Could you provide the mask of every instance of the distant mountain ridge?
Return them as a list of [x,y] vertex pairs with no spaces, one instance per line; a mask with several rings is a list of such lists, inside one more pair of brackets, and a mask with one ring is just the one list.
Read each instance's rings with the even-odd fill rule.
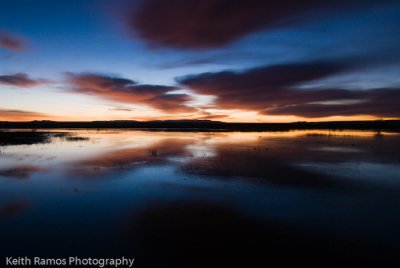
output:
[[0,121],[0,128],[44,129],[71,128],[83,128],[92,129],[111,128],[138,129],[183,130],[191,130],[206,131],[210,130],[219,131],[257,131],[280,130],[305,129],[348,129],[371,130],[378,130],[387,129],[400,131],[400,120],[385,120],[363,121],[338,121],[316,122],[303,122],[281,123],[232,123],[208,120],[161,120],[147,121],[121,120],[80,122],[78,121],[74,122],[40,121],[36,121],[26,122],[18,122]]

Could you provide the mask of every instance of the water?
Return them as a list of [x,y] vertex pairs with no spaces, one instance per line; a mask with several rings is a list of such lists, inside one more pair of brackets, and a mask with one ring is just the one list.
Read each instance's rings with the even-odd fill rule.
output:
[[365,264],[388,265],[399,264],[400,234],[400,134],[387,132],[326,131],[321,130],[278,132],[174,132],[128,130],[48,130],[44,138],[24,144],[2,142],[0,158],[0,255],[56,257],[80,256],[116,257],[125,255],[136,259],[136,267],[276,267],[305,264],[309,266],[344,267]]

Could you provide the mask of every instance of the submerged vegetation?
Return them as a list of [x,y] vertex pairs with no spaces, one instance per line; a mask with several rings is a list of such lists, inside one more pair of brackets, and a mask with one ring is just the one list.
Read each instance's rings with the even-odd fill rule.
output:
[[51,136],[52,136],[56,135],[54,133],[44,132],[28,131],[24,132],[18,131],[12,131],[8,132],[0,132],[0,145],[4,146],[7,145],[28,145],[40,143],[45,143],[50,142]]
[[70,142],[77,141],[81,141],[88,140],[88,138],[75,136],[68,132],[53,132],[37,131],[34,130],[30,131],[0,131],[0,146],[17,145],[28,145],[44,143],[50,143],[53,138],[58,138]]

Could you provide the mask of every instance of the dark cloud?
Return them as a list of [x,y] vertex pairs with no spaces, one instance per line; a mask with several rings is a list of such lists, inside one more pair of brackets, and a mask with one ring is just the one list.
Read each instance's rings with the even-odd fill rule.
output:
[[220,47],[245,35],[259,30],[276,28],[289,23],[308,21],[315,17],[333,10],[343,10],[354,7],[364,6],[375,3],[394,2],[390,0],[383,1],[369,0],[329,0],[325,1],[313,0],[298,1],[294,0],[282,0],[277,2],[253,0],[210,0],[198,1],[176,0],[145,0],[128,15],[128,24],[140,39],[144,40],[155,46],[162,46],[176,48],[205,48]]
[[10,50],[17,52],[21,52],[26,50],[26,41],[25,41],[21,38],[16,36],[0,30],[0,47],[5,49]]
[[220,120],[229,118],[229,116],[222,114],[214,114],[216,115],[208,114],[210,115],[206,115],[196,118],[199,120]]
[[198,117],[196,117],[196,120],[217,120],[228,119],[229,117],[229,115],[225,114],[216,114],[203,110],[199,110],[198,113]]
[[45,79],[36,79],[30,78],[27,74],[23,73],[15,73],[17,74],[5,75],[0,75],[0,85],[7,85],[24,88],[28,88],[33,87],[47,83],[51,82],[50,81]]
[[393,89],[355,90],[341,89],[312,89],[300,88],[303,84],[325,78],[351,70],[354,66],[345,62],[315,62],[313,63],[303,63],[269,66],[247,70],[242,72],[236,72],[230,71],[192,75],[177,79],[181,84],[200,94],[213,95],[218,96],[215,103],[218,108],[252,110],[265,114],[284,115],[297,115],[307,117],[321,117],[335,115],[362,115],[385,116],[400,116],[400,110],[394,100],[398,99],[400,91]]
[[139,104],[147,105],[160,110],[171,112],[192,112],[195,110],[185,105],[186,102],[191,100],[190,95],[184,94],[170,93],[170,92],[178,89],[177,87],[157,85],[153,85],[139,84],[133,80],[96,74],[88,73],[77,74],[69,73],[67,75],[68,81],[73,87],[73,91],[75,92],[97,96],[102,98],[124,103]]
[[[272,105],[291,104],[293,100],[291,95],[296,94],[296,101],[321,101],[326,97],[317,95],[310,91],[298,91],[293,88],[299,84],[320,79],[332,75],[340,73],[350,68],[345,64],[317,62],[315,63],[306,63],[279,65],[269,66],[252,69],[241,72],[227,71],[212,73],[205,73],[197,75],[192,75],[176,79],[182,84],[199,94],[212,95],[218,96],[216,103],[219,108],[235,109],[239,108],[252,110],[256,109],[260,110]],[[340,90],[329,90],[329,95],[334,95],[338,97],[343,97],[344,93]]]
[[347,91],[350,94],[355,94],[359,95],[359,102],[347,104],[342,104],[338,103],[334,104],[322,104],[308,103],[283,106],[266,110],[265,113],[271,115],[295,115],[312,118],[313,117],[338,116],[361,115],[370,115],[382,117],[400,117],[400,110],[398,102],[400,98],[400,89],[376,89],[363,92]]

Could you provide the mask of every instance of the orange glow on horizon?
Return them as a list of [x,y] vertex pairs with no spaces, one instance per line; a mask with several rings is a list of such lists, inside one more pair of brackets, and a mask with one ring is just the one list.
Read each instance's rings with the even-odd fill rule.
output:
[[33,121],[35,120],[40,121],[44,120],[65,122],[72,121],[79,121],[83,122],[98,121],[127,120],[142,121],[165,120],[206,120],[228,122],[233,123],[237,122],[250,123],[286,123],[303,121],[310,122],[335,121],[356,121],[381,120],[397,120],[400,118],[385,118],[370,116],[336,116],[316,118],[308,118],[292,116],[242,116],[238,115],[229,117],[213,118],[207,119],[200,116],[192,115],[193,116],[181,115],[146,116],[140,116],[136,117],[132,116],[108,116],[104,117],[100,116],[66,116],[56,115],[54,116],[32,112],[20,113],[14,112],[16,113],[6,113],[0,112],[0,121],[7,121],[20,122]]

